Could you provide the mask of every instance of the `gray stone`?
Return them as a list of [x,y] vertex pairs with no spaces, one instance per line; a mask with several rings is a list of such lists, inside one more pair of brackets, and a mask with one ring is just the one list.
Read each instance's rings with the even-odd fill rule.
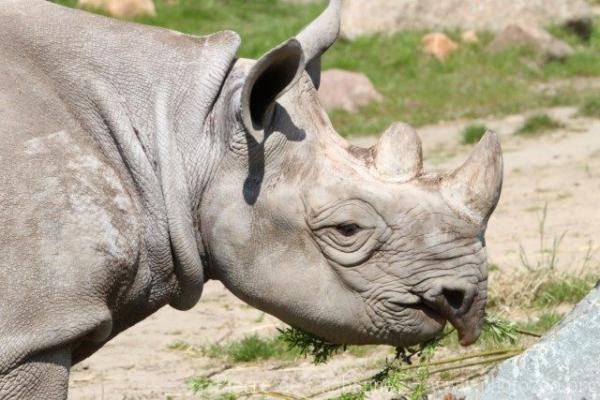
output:
[[495,38],[491,41],[487,48],[491,52],[496,53],[511,47],[520,46],[528,46],[534,49],[538,54],[547,59],[563,59],[573,54],[574,50],[566,43],[554,37],[544,29],[532,25],[518,24],[511,24],[505,28],[502,32],[498,33]]
[[584,0],[407,0],[345,0],[342,9],[342,36],[352,39],[362,35],[377,33],[392,33],[408,29],[453,29],[493,31],[499,31],[509,24],[518,23],[525,23],[537,26],[545,26],[555,24],[563,24],[569,21],[588,18],[592,13],[591,6]]
[[539,342],[519,356],[506,361],[499,366],[478,386],[456,389],[452,392],[458,397],[464,397],[469,400],[524,399],[566,399],[587,400],[600,399],[600,342],[597,337],[600,330],[600,289],[598,285],[559,325],[552,330]]
[[321,78],[321,85],[319,89],[319,97],[322,105],[328,111],[336,109],[341,109],[349,112],[353,112],[370,103],[376,101],[381,101],[383,98],[373,85],[367,76],[361,73],[346,71],[338,69],[332,69],[323,72]]

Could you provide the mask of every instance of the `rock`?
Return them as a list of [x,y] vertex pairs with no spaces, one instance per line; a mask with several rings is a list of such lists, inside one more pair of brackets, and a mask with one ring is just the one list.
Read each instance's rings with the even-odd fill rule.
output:
[[424,0],[344,0],[342,7],[342,36],[352,39],[362,35],[377,33],[392,33],[408,29],[422,29],[435,30],[454,29],[498,32],[510,23],[526,23],[537,26],[545,26],[555,24],[561,25],[569,21],[589,18],[592,13],[592,9],[587,0]]
[[79,0],[78,7],[86,7],[102,9],[112,16],[119,18],[131,18],[144,15],[149,15],[153,16],[157,14],[153,0]]
[[341,109],[350,112],[355,112],[361,107],[366,105],[374,101],[381,101],[383,98],[370,81],[364,74],[336,69],[331,69],[323,72],[321,78],[321,85],[319,89],[319,98],[324,108],[329,111],[335,109]]
[[545,58],[556,59],[563,59],[573,54],[574,50],[569,45],[562,41],[553,37],[552,35],[543,29],[531,25],[519,24],[511,24],[505,28],[502,32],[498,33],[494,39],[490,42],[487,49],[491,52],[495,53],[506,49],[512,47],[524,45],[532,47],[538,53]]
[[[479,386],[453,389],[454,394],[472,400],[488,400],[503,399],[507,400],[538,399],[597,399],[600,392],[600,370],[597,365],[600,358],[600,342],[597,337],[600,330],[600,288],[597,284],[595,289],[575,307],[559,325],[546,334],[544,338],[520,355],[504,362],[494,369]],[[440,399],[442,395],[434,396],[433,399]]]
[[422,40],[423,50],[427,54],[429,54],[437,58],[438,60],[443,61],[453,52],[457,50],[459,46],[447,36],[442,33],[436,32],[425,35]]
[[461,38],[462,42],[470,44],[477,43],[479,42],[479,39],[476,32],[477,31],[471,30],[467,31],[466,31],[461,34]]

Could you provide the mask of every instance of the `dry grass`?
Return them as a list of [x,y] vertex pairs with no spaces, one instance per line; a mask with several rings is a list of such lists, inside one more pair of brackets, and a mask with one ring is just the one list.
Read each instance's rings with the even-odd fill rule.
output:
[[512,315],[525,309],[553,307],[563,304],[575,304],[588,293],[600,278],[600,264],[595,259],[597,251],[592,242],[588,242],[587,250],[581,257],[569,260],[569,269],[559,267],[566,261],[562,258],[560,247],[566,232],[548,239],[546,228],[548,216],[548,208],[545,204],[538,218],[538,232],[539,248],[533,253],[526,252],[522,246],[519,247],[521,264],[519,268],[512,273],[499,273],[498,267],[490,272],[489,301],[489,308],[495,308],[507,315]]

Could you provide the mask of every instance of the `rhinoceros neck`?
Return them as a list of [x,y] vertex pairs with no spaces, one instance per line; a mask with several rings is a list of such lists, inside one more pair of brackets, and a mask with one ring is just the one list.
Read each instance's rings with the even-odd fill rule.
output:
[[[210,173],[211,138],[206,135],[205,123],[239,47],[239,37],[234,32],[221,32],[207,37],[193,37],[161,29],[126,23],[54,5],[44,1],[30,2],[8,0],[0,12],[0,20],[4,27],[3,39],[10,41],[9,48],[33,63],[40,73],[48,77],[84,132],[94,138],[110,161],[125,166],[139,192],[147,223],[155,226],[147,228],[149,245],[164,263],[165,258],[172,259],[179,289],[171,298],[171,305],[181,309],[189,308],[199,300],[203,283],[201,256],[202,247],[197,230],[200,224],[195,218],[202,191]],[[166,251],[172,257],[163,257]]]

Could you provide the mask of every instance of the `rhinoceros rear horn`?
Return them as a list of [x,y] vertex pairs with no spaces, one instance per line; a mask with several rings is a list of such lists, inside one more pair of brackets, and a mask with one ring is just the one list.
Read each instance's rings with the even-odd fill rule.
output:
[[399,182],[407,181],[421,174],[423,161],[422,158],[422,147],[420,139],[414,129],[407,124],[399,123],[395,123],[382,135],[378,143],[374,149],[374,164],[379,174],[387,180]]
[[321,65],[320,57],[337,39],[339,35],[341,19],[340,14],[341,10],[341,0],[330,0],[329,5],[325,11],[314,21],[298,34],[295,38],[300,42],[304,52],[306,63],[306,70],[312,79],[314,86],[318,89],[320,85]]
[[444,179],[441,188],[442,192],[446,199],[457,209],[474,221],[485,224],[496,206],[500,195],[503,177],[503,163],[501,147],[497,135],[489,130],[480,141],[465,163]]

